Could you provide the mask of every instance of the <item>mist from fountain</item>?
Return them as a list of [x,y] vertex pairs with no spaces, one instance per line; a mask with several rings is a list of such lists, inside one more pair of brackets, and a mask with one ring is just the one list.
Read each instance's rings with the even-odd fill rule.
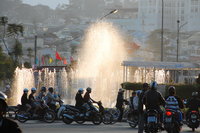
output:
[[92,87],[92,97],[96,100],[101,100],[104,106],[110,107],[115,103],[118,90],[122,81],[122,77],[123,73],[122,69],[121,62],[126,59],[126,54],[124,46],[124,42],[119,30],[111,23],[100,21],[102,22],[97,22],[91,25],[86,32],[83,44],[83,47],[79,56],[80,61],[78,64],[78,69],[76,72],[77,79],[76,83],[76,87],[79,88],[79,87],[83,88]]
[[33,87],[34,87],[34,79],[33,70],[31,69],[23,68],[19,68],[17,67],[15,71],[14,76],[13,82],[11,86],[11,98],[9,100],[9,105],[14,105],[21,104],[21,97],[23,93],[23,89],[26,88],[30,89],[29,90]]

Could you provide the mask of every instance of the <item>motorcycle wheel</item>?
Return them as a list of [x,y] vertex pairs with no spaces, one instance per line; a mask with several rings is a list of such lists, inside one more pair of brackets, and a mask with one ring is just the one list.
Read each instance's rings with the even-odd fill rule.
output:
[[50,123],[54,122],[56,117],[55,113],[53,111],[49,110],[47,110],[44,114],[43,118],[45,122]]
[[74,121],[79,124],[82,124],[86,121],[84,119],[81,119]]
[[93,124],[96,125],[100,125],[102,122],[102,118],[100,114],[95,114],[92,119]]
[[103,118],[101,119],[103,119],[103,123],[107,125],[112,123],[113,119],[113,115],[109,112],[104,112]]
[[[26,116],[26,112],[25,111],[20,111],[16,114],[16,117],[19,122],[24,123],[29,119],[24,117],[23,116]],[[21,117],[22,116],[22,117]]]
[[128,122],[130,127],[135,128],[138,124],[138,116],[131,114],[130,116],[129,114],[128,121],[131,121],[129,122]]
[[63,116],[62,119],[62,121],[66,124],[70,124],[74,121],[73,120]]

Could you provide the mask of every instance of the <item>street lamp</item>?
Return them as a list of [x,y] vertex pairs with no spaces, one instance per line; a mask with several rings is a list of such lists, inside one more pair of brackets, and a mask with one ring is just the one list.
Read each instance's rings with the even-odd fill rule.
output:
[[177,53],[176,58],[177,63],[179,60],[178,61],[179,53],[179,36],[180,30],[183,26],[187,24],[187,22],[183,23],[185,24],[180,25],[180,20],[177,20],[177,51],[176,55]]
[[100,20],[101,20],[108,16],[108,15],[117,13],[118,11],[119,10],[115,9],[111,11],[110,12],[99,19]]

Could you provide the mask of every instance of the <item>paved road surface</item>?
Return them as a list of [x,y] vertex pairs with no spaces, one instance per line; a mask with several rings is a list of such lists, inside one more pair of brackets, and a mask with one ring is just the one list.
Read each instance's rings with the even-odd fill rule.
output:
[[[103,125],[105,124],[97,125],[93,125],[92,123],[88,122],[82,125],[81,125],[74,123],[67,125],[63,123],[60,121],[53,123],[50,124],[41,122],[39,121],[27,121],[27,122],[23,124],[19,123],[19,124],[22,129],[24,133],[137,133],[137,127],[136,129],[130,128],[128,124],[124,122],[120,123],[117,123],[113,125]],[[182,130],[183,133],[192,133],[190,129],[188,127],[184,126]],[[196,133],[200,132],[200,128],[196,130]],[[166,133],[164,130],[162,133]]]

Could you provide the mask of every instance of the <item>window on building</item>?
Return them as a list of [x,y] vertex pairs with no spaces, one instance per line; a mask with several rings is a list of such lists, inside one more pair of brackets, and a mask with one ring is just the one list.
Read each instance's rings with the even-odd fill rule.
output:
[[197,43],[194,41],[190,41],[189,40],[188,45],[195,45]]
[[184,16],[181,16],[181,21],[184,21]]

